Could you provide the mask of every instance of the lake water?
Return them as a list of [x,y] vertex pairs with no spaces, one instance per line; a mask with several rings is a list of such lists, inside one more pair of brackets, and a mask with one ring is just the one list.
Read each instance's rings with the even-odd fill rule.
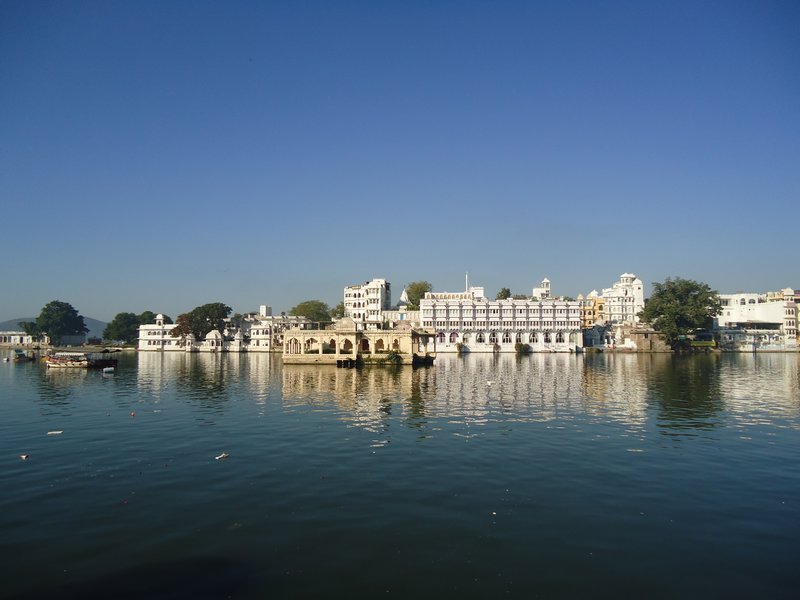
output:
[[3,597],[113,598],[418,597],[797,597],[800,581],[800,384],[797,355],[621,355],[441,356],[431,368],[338,370],[330,367],[282,366],[279,356],[164,354],[125,355],[116,373],[48,371],[38,364],[0,364],[0,569]]

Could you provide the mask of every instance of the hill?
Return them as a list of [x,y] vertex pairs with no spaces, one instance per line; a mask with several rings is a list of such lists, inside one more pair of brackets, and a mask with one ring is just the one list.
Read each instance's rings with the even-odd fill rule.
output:
[[[87,338],[96,337],[100,338],[107,325],[107,323],[88,317],[84,317],[84,321],[89,331],[87,334]],[[0,323],[0,331],[20,331],[19,322],[26,321],[35,321],[36,317],[23,317],[21,318],[13,319],[6,321]]]

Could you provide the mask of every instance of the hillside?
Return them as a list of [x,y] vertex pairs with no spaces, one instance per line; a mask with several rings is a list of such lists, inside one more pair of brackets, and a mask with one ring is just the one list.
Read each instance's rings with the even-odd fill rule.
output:
[[[84,321],[89,331],[86,338],[96,337],[100,338],[107,325],[107,323],[94,319],[88,317],[84,317]],[[18,323],[22,321],[35,321],[35,317],[22,317],[16,319],[0,322],[0,331],[19,331],[20,329]]]

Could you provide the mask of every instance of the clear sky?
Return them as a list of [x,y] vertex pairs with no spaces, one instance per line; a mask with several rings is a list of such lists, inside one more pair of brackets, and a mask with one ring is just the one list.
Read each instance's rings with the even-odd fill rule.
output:
[[575,295],[610,286],[622,272],[635,272],[647,285],[673,275],[705,281],[720,292],[800,287],[797,253],[800,168],[800,2],[745,2],[468,2],[130,2],[40,2],[3,0],[0,4],[0,207],[3,255],[0,265],[0,320],[36,315],[49,300],[69,301],[82,315],[109,321],[118,311],[179,313],[218,300],[243,313],[268,303],[280,312],[305,299],[340,302],[343,286],[382,276],[392,282],[396,299],[405,283],[426,278],[440,291],[462,291],[465,272],[492,295],[502,286],[524,294],[547,275],[556,294]]

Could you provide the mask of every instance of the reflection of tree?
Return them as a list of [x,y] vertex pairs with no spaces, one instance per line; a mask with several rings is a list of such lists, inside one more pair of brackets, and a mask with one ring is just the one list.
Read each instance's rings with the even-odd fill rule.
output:
[[709,428],[717,426],[717,417],[724,408],[720,387],[719,354],[704,354],[687,356],[673,355],[666,360],[655,362],[651,384],[652,394],[658,402],[660,425],[665,427],[681,429],[688,428]]
[[[176,379],[176,385],[179,390],[184,389],[190,390],[188,397],[199,402],[204,407],[219,410],[230,397],[226,392],[232,366],[230,355],[214,354],[195,354],[180,365]],[[238,354],[233,359],[238,359]]]
[[410,427],[415,428],[420,428],[424,427],[426,423],[425,416],[425,402],[422,395],[420,381],[421,373],[427,373],[427,370],[423,371],[419,370],[412,371],[411,386],[411,394],[406,400],[408,412],[408,418],[405,423]]
[[88,376],[88,371],[84,369],[48,369],[43,365],[39,367],[40,371],[34,378],[38,388],[38,398],[50,405],[55,406],[68,405],[70,398],[77,389],[85,384]]

